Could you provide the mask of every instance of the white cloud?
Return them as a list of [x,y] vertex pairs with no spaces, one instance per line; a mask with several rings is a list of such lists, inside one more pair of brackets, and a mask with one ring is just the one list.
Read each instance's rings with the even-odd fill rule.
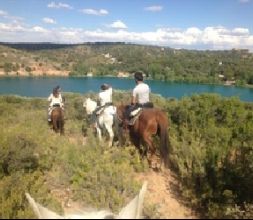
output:
[[29,30],[32,31],[42,33],[46,33],[50,32],[46,29],[42,27],[39,26],[35,26],[31,28],[33,29]]
[[127,29],[127,26],[120,20],[118,20],[109,25],[110,28],[119,29]]
[[0,10],[0,16],[7,16],[9,14],[7,12]]
[[232,30],[232,34],[233,33],[237,35],[249,35],[249,30],[245,28],[235,28]]
[[2,33],[4,34],[8,32],[16,33],[25,31],[26,29],[21,25],[14,23],[10,24],[0,23],[0,33],[4,32]]
[[73,9],[73,7],[65,3],[63,3],[59,2],[59,3],[52,2],[48,4],[47,7],[50,8],[54,8],[58,9],[62,8],[67,9]]
[[56,24],[57,23],[54,19],[46,17],[42,19],[44,23],[49,24]]
[[84,9],[80,10],[82,13],[90,15],[94,15],[99,16],[108,15],[109,14],[107,10],[103,9],[96,10],[94,9]]
[[240,3],[249,3],[251,1],[249,0],[239,0]]
[[0,11],[0,17],[1,17],[7,20],[11,20],[12,22],[19,23],[24,20],[22,17],[13,16],[8,13],[8,12],[1,10]]
[[163,10],[163,6],[157,5],[153,5],[155,6],[151,6],[144,8],[144,10],[153,12],[157,12]]
[[[190,27],[185,29],[173,28],[159,28],[155,31],[143,32],[131,32],[121,28],[117,30],[111,31],[96,30],[92,31],[79,28],[55,28],[51,29],[38,26],[32,26],[11,22],[13,23],[0,23],[0,41],[6,42],[55,42],[64,43],[98,42],[105,41],[112,42],[119,41],[153,45],[168,46],[174,48],[199,49],[205,49],[216,50],[220,49],[245,48],[249,49],[253,52],[253,34],[246,28],[238,27],[230,29],[221,26],[213,27],[208,27],[201,29],[197,27]],[[119,27],[120,22],[114,24]]]

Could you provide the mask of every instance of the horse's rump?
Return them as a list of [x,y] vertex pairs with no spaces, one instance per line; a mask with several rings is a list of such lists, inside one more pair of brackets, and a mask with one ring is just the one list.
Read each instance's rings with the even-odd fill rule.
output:
[[112,128],[114,121],[114,116],[116,112],[116,107],[111,104],[113,103],[109,103],[104,106],[100,107],[97,108],[97,103],[89,98],[88,98],[84,101],[83,106],[85,108],[87,115],[90,115],[91,117],[90,123],[91,123],[95,126],[92,128],[95,128],[98,136],[99,140],[102,141],[102,129],[105,128],[108,133],[110,138],[109,143],[110,146],[112,146],[113,139],[114,137],[114,133]]
[[147,132],[153,135],[157,135],[161,136],[161,132],[168,129],[168,120],[166,112],[163,111],[157,108],[146,108],[148,109],[143,108],[138,119],[138,124],[135,129],[137,128],[138,132],[139,132],[142,134],[145,132]]
[[[160,156],[166,167],[168,164],[168,157],[169,151],[168,147],[169,143],[168,132],[168,125],[169,127],[168,118],[166,112],[162,111],[161,109],[155,108],[144,108],[141,113],[136,124],[136,127],[134,124],[133,128],[135,132],[137,132],[139,137],[142,137],[144,141],[151,147],[151,151],[153,147],[154,149],[153,143],[151,140],[152,135],[158,135],[160,138],[160,146],[159,148],[160,152]],[[152,150],[155,151],[155,149]]]
[[128,125],[128,121],[126,117],[127,106],[120,105],[117,109],[118,118],[122,121],[124,127],[127,128],[128,126],[130,133],[130,137],[136,147],[139,147],[142,141],[144,142],[147,148],[153,156],[155,154],[156,148],[153,143],[152,138],[153,135],[158,135],[160,138],[160,145],[159,149],[161,158],[164,162],[167,167],[168,163],[168,155],[169,151],[168,149],[169,145],[168,130],[169,125],[168,120],[167,113],[157,108],[143,108],[140,113],[138,118],[134,124],[130,126]]
[[64,130],[64,113],[62,108],[60,107],[54,107],[51,113],[51,117],[54,131],[56,132],[60,131],[61,134],[63,134]]

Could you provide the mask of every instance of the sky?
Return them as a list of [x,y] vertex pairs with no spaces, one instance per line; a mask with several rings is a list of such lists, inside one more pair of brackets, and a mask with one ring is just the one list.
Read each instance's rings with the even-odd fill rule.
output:
[[0,0],[0,42],[41,42],[64,43],[102,42],[126,42],[140,44],[163,46],[179,49],[214,50],[239,49],[248,49],[253,52],[253,0],[58,0]]

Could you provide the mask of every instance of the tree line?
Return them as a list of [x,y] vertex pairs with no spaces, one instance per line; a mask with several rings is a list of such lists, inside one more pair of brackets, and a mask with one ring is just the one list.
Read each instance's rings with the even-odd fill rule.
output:
[[[37,62],[44,66],[50,65],[57,66],[57,70],[69,71],[71,76],[86,76],[89,72],[96,76],[103,76],[108,75],[117,76],[119,72],[127,72],[130,74],[137,70],[142,70],[151,79],[167,81],[178,81],[208,83],[224,83],[224,81],[235,81],[235,85],[240,85],[253,84],[253,54],[246,50],[238,50],[210,51],[208,50],[204,51],[177,49],[166,47],[139,45],[129,44],[117,42],[113,43],[99,42],[101,43],[91,43],[72,45],[44,44],[18,44],[8,45],[8,47],[15,48],[16,52],[12,48],[12,53],[17,53],[21,51],[26,51],[25,56],[30,56],[31,63]],[[10,63],[16,62],[20,66],[22,62],[20,56],[16,56],[16,60],[8,61],[8,57],[3,59],[0,65],[6,71],[10,71]],[[16,64],[12,64],[13,71],[16,71]],[[29,62],[25,65],[29,67]]]

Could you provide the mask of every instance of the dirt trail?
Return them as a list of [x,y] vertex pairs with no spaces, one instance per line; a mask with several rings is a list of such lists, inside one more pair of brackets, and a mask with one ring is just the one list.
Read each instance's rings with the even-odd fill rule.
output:
[[185,205],[179,193],[178,186],[178,182],[171,171],[168,170],[164,173],[155,172],[151,171],[145,174],[138,174],[137,180],[141,181],[148,180],[148,190],[145,197],[146,204],[153,204],[157,205],[157,209],[160,218],[171,219],[198,219],[197,214],[192,210]]
[[[185,203],[179,191],[179,183],[175,175],[172,171],[168,170],[161,172],[155,172],[151,170],[145,173],[140,173],[136,174],[136,180],[141,183],[148,180],[148,190],[145,196],[144,203],[147,205],[155,205],[158,211],[157,215],[161,219],[199,219],[200,217],[195,211],[185,205]],[[61,202],[64,209],[65,213],[77,213],[82,210],[84,206],[78,203],[71,200],[71,194],[66,188],[62,188],[58,186],[59,187],[54,187],[54,194]],[[85,141],[81,135],[77,137],[69,137],[69,141],[76,144]]]
[[[193,210],[185,205],[183,200],[179,193],[178,186],[178,182],[171,171],[169,170],[163,173],[159,172],[150,171],[146,173],[137,174],[135,179],[141,182],[148,181],[148,189],[144,200],[144,204],[149,205],[154,205],[157,207],[156,211],[158,211],[157,215],[161,219],[196,219],[201,218]],[[61,202],[65,212],[65,214],[75,213],[79,213],[85,206],[68,199],[71,197],[67,189],[63,188],[59,187],[51,191],[57,199],[58,198]]]

